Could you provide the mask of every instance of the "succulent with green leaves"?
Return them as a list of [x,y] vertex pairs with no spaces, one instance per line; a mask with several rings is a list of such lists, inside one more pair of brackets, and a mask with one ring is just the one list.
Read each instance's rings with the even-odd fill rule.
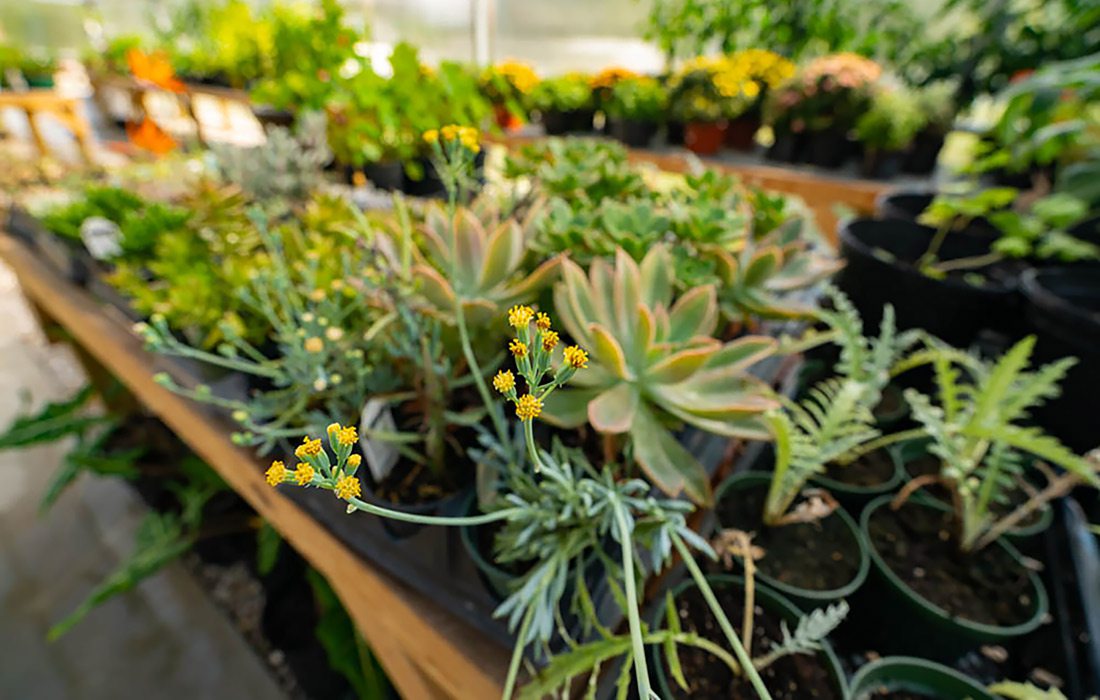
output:
[[571,260],[563,261],[563,279],[554,289],[555,308],[567,333],[590,351],[594,367],[576,378],[572,387],[558,391],[546,401],[547,419],[563,427],[578,427],[588,422],[600,433],[629,436],[634,460],[665,493],[676,494],[682,490],[699,502],[711,501],[709,481],[701,464],[676,438],[671,429],[686,424],[723,436],[756,439],[769,437],[763,413],[778,405],[767,385],[749,375],[746,369],[775,350],[775,340],[750,335],[725,344],[714,337],[719,317],[717,296],[713,286],[700,287],[675,296],[672,260],[666,246],[655,246],[638,265],[627,253],[617,250],[613,266],[603,259],[594,260],[587,274]]

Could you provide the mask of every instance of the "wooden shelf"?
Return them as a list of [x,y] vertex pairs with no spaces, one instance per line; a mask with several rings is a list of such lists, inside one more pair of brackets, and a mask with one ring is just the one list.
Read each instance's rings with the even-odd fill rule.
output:
[[284,496],[266,484],[259,461],[251,452],[233,445],[228,438],[233,428],[228,422],[205,413],[199,406],[164,389],[153,380],[155,357],[147,351],[122,318],[115,319],[86,292],[67,281],[11,236],[0,233],[0,256],[14,269],[24,293],[41,313],[67,330],[75,343],[113,375],[202,458],[328,580],[402,696],[414,700],[438,698],[499,698],[508,663],[508,653],[428,598],[413,591],[352,553],[321,525]]

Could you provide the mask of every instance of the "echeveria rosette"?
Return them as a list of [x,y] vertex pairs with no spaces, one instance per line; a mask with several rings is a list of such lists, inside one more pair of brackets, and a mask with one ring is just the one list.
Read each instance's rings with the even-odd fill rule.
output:
[[[524,264],[534,232],[533,222],[538,215],[538,206],[521,222],[511,218],[501,221],[495,212],[458,208],[453,223],[449,221],[445,208],[437,206],[430,209],[420,231],[423,241],[423,258],[413,269],[425,297],[445,314],[451,314],[455,307],[455,297],[460,298],[469,322],[476,326],[487,325],[512,305],[527,302],[541,289],[555,280],[560,262],[558,256],[546,260],[529,273]],[[458,259],[452,261],[452,250]]]
[[671,256],[665,246],[655,246],[639,264],[620,249],[616,254],[614,265],[603,259],[594,260],[587,274],[571,260],[562,261],[562,280],[554,289],[555,309],[568,335],[591,352],[593,364],[566,388],[562,388],[546,399],[544,419],[565,428],[576,428],[587,422],[602,433],[630,435],[634,458],[656,486],[673,496],[684,490],[695,501],[706,503],[711,500],[709,480],[701,463],[677,440],[672,430],[683,422],[714,434],[749,439],[769,439],[769,432],[762,414],[778,405],[768,385],[746,373],[749,366],[773,352],[777,342],[767,337],[747,336],[725,344],[713,337],[719,318],[716,290],[710,285],[695,288],[674,300],[674,278]]

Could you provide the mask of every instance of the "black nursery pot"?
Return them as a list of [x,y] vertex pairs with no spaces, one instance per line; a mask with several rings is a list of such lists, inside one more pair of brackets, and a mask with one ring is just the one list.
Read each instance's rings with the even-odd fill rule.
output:
[[[1015,284],[1008,274],[995,270],[979,270],[986,278],[981,287],[959,278],[933,279],[921,273],[913,264],[924,254],[935,231],[930,228],[898,219],[877,220],[864,217],[847,221],[840,230],[841,252],[847,263],[837,276],[836,285],[851,298],[868,328],[880,325],[884,304],[894,305],[899,329],[922,328],[955,346],[967,347],[986,332],[1015,336],[1019,332],[1018,321],[1019,300]],[[989,244],[976,237],[948,234],[939,252],[939,259],[945,261],[981,255],[989,252]]]
[[808,136],[808,162],[816,166],[827,169],[836,169],[841,167],[853,153],[852,145],[845,130],[836,128],[825,129],[825,130],[810,132]]
[[683,121],[673,120],[665,123],[665,140],[667,145],[674,146],[682,146],[684,142],[685,125]]
[[657,123],[630,119],[612,118],[610,122],[610,135],[629,147],[642,148],[648,147],[657,130]]
[[904,155],[902,151],[867,150],[861,162],[861,175],[866,178],[883,180],[895,178],[901,171]]
[[768,149],[765,156],[769,159],[780,162],[791,163],[801,162],[804,156],[806,137],[805,133],[796,133],[786,129],[776,129],[773,143]]
[[403,176],[403,191],[408,195],[427,198],[444,198],[446,194],[446,189],[440,176],[431,160],[427,158],[420,158],[418,161],[422,170],[422,177],[418,180],[411,179],[407,174]]
[[392,160],[369,163],[363,166],[362,171],[367,180],[377,188],[388,191],[400,191],[404,183],[404,170],[400,161]]
[[593,131],[594,110],[569,110],[565,111],[553,110],[548,110],[540,116],[546,135],[561,135],[569,133],[587,133]]
[[1095,447],[1097,442],[1095,400],[1100,391],[1100,270],[1077,267],[1030,270],[1023,275],[1021,284],[1025,302],[1024,314],[1028,332],[1036,334],[1036,361],[1048,362],[1064,357],[1076,357],[1079,361],[1069,371],[1061,386],[1061,395],[1040,407],[1035,416],[1038,423],[1077,452],[1082,453]]
[[917,134],[902,164],[902,170],[907,173],[918,175],[929,175],[934,170],[945,141],[945,135],[939,131],[929,130],[924,130]]
[[293,127],[296,121],[296,115],[292,112],[287,110],[275,108],[268,105],[252,105],[252,112],[263,128],[265,132],[273,128],[278,127],[289,129]]
[[883,691],[889,694],[898,693],[908,693],[900,697],[918,697],[933,700],[954,700],[967,697],[971,700],[994,700],[994,696],[978,683],[951,668],[918,658],[897,656],[878,659],[861,667],[852,679],[850,695],[851,700],[869,700],[880,696],[876,694]]

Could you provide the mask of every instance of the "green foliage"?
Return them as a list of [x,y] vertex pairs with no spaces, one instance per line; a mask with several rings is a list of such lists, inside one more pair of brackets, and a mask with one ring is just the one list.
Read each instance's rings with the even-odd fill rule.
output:
[[988,686],[989,691],[1010,700],[1066,700],[1066,696],[1056,687],[1043,690],[1030,683],[1023,683],[1008,681],[1003,681]]
[[320,617],[314,632],[325,651],[330,667],[348,681],[359,700],[386,700],[392,696],[390,685],[381,666],[357,631],[353,622],[329,584],[320,573],[311,568],[307,572],[307,579],[312,589]]
[[987,544],[988,537],[997,524],[990,508],[993,503],[1004,500],[1006,491],[1021,470],[1021,455],[1031,455],[1063,469],[1085,483],[1100,485],[1095,466],[1070,451],[1055,438],[1034,427],[1026,427],[1032,409],[1059,395],[1059,383],[1076,360],[1067,358],[1032,371],[1027,370],[1035,339],[1029,336],[1015,345],[993,364],[943,351],[930,353],[931,362],[935,372],[936,400],[911,388],[904,393],[913,415],[931,439],[929,452],[942,460],[941,478],[951,491],[961,529],[959,543],[965,552]]
[[900,151],[907,147],[928,122],[917,94],[903,87],[895,87],[891,89],[880,89],[874,97],[870,107],[858,120],[855,127],[857,136],[864,144],[873,149],[885,151]]
[[589,76],[581,73],[568,73],[563,75],[544,79],[533,88],[529,97],[529,103],[532,108],[544,113],[552,111],[564,112],[590,109],[594,108],[594,98]]
[[219,0],[215,2],[187,2],[176,7],[166,30],[158,32],[158,44],[166,48],[174,69],[178,74],[190,79],[223,81],[232,87],[241,88],[265,74],[267,57],[271,50],[270,25],[254,12],[246,0]]
[[224,144],[212,144],[211,149],[226,180],[238,186],[251,197],[259,201],[291,202],[303,200],[320,187],[324,181],[323,168],[331,158],[326,136],[325,116],[319,113],[301,113],[294,131],[280,127],[270,129],[264,144],[245,148]]
[[279,533],[266,519],[261,525],[257,533],[257,558],[256,563],[257,571],[262,577],[271,573],[277,561],[283,540]]
[[601,433],[628,435],[634,459],[657,486],[670,495],[685,492],[700,503],[710,501],[709,483],[701,464],[676,439],[670,429],[683,423],[724,436],[758,438],[768,435],[761,414],[775,405],[768,388],[748,375],[747,368],[772,352],[774,344],[769,338],[749,336],[724,344],[714,336],[718,320],[718,299],[713,286],[699,287],[681,295],[675,295],[671,256],[665,246],[655,246],[639,264],[619,249],[613,267],[601,258],[593,261],[587,273],[569,259],[562,262],[563,278],[554,291],[555,309],[570,337],[591,352],[595,366],[576,376],[573,387],[560,389],[546,401],[547,418],[563,427],[575,428],[588,423]]
[[616,82],[603,104],[604,110],[608,117],[657,123],[663,121],[668,105],[669,97],[665,87],[655,79],[644,75],[633,78],[624,78]]
[[623,199],[643,193],[646,187],[642,176],[629,165],[627,150],[621,144],[590,139],[566,138],[553,138],[524,146],[506,159],[505,176],[511,179],[532,178],[540,190],[548,196],[562,197],[576,207],[597,205],[606,199]]

